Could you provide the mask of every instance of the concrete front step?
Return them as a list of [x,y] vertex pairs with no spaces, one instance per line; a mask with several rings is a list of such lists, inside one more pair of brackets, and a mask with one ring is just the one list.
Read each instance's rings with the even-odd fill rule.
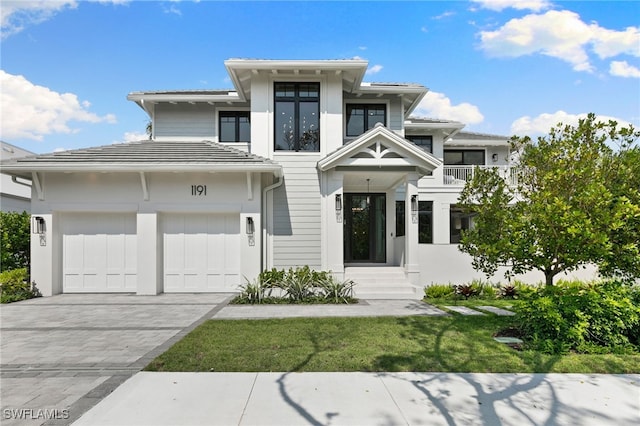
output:
[[369,267],[349,267],[345,268],[345,279],[351,280],[355,283],[354,292],[356,297],[362,299],[405,299],[420,300],[423,296],[423,292],[422,288],[412,285],[407,279],[403,269],[400,267],[373,266]]

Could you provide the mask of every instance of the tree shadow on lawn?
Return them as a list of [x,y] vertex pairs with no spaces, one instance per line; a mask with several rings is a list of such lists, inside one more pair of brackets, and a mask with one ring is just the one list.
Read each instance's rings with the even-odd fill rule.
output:
[[[482,353],[481,349],[489,343],[486,338],[469,340],[460,345],[460,339],[455,339],[458,344],[448,345],[447,334],[456,333],[460,327],[473,327],[477,322],[472,318],[456,315],[451,322],[443,323],[443,327],[437,330],[434,347],[428,347],[433,341],[434,328],[422,322],[409,318],[398,318],[399,323],[407,327],[408,336],[420,342],[423,349],[415,353],[404,355],[382,355],[376,361],[376,370],[381,371],[435,371],[439,366],[442,371],[450,371],[454,373],[415,373],[412,377],[405,374],[380,373],[381,378],[387,377],[410,382],[429,402],[449,425],[461,424],[467,421],[483,424],[504,424],[505,418],[498,415],[497,408],[502,405],[501,412],[505,412],[505,405],[511,409],[510,418],[517,415],[519,423],[554,425],[562,413],[570,419],[576,416],[575,410],[560,401],[553,383],[547,374],[495,374],[488,383],[487,376],[472,372],[491,371],[491,368],[483,369],[482,364],[486,364],[491,359],[482,359],[479,366],[477,356]],[[526,357],[518,356],[524,371],[539,372],[548,372],[561,356],[546,356],[539,353]],[[447,399],[452,396],[453,389],[468,386],[473,388],[473,399],[467,407],[453,406]],[[601,418],[604,423],[615,419],[603,417],[603,413],[587,409],[582,415],[592,418]],[[415,360],[432,359],[437,359],[437,365],[425,366]],[[545,397],[538,402],[541,406],[537,407],[531,397],[539,398],[541,392]],[[540,416],[546,414],[546,419],[541,423]],[[419,399],[413,399],[413,403],[420,404]]]

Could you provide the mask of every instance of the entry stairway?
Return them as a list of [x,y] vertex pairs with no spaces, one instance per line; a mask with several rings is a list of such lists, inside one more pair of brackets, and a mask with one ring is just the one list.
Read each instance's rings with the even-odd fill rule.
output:
[[396,266],[351,266],[345,268],[345,279],[351,280],[355,283],[354,290],[354,297],[361,299],[409,299],[418,300],[422,299],[424,295],[423,288],[411,284],[408,280],[402,267]]

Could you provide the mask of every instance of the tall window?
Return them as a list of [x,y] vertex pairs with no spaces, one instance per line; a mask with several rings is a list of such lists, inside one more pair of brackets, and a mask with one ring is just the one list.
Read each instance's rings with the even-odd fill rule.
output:
[[450,206],[450,243],[452,244],[461,242],[462,232],[473,227],[473,221],[474,213],[469,213],[465,212],[460,208],[454,205]]
[[430,135],[409,135],[405,137],[426,151],[432,154],[433,150],[433,137]]
[[219,114],[219,142],[250,142],[250,113],[247,111],[221,111]]
[[485,150],[444,150],[444,165],[485,165]]
[[318,152],[320,148],[319,121],[319,97],[320,83],[275,83],[275,150],[302,151],[313,151]]
[[346,106],[347,122],[347,136],[357,136],[374,127],[376,123],[386,124],[386,105],[382,104],[349,104]]
[[433,243],[433,201],[419,201],[418,209],[419,219],[419,243]]
[[396,237],[400,237],[405,235],[405,201],[396,201]]

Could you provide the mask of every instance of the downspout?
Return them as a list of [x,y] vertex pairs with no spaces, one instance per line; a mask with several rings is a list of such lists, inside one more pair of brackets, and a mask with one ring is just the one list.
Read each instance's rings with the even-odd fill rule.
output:
[[267,261],[267,193],[281,186],[284,182],[284,178],[281,171],[277,174],[278,180],[273,184],[264,188],[262,194],[262,221],[263,219],[262,228],[262,270],[266,269]]

